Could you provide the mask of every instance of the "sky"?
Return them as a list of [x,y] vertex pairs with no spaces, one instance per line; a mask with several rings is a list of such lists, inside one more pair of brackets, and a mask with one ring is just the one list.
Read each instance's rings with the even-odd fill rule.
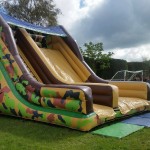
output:
[[104,50],[107,54],[107,52],[114,52],[113,58],[124,59],[128,61],[141,61],[150,59],[150,4],[150,0],[54,0],[55,6],[61,10],[62,14],[58,16],[58,23],[64,26],[70,34],[76,41],[81,48],[85,43],[91,42],[95,43],[102,42],[104,46]]

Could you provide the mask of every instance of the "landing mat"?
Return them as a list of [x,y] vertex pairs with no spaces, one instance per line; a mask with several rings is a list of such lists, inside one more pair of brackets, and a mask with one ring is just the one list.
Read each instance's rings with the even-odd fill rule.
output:
[[107,136],[111,137],[122,138],[132,133],[144,128],[144,126],[133,125],[131,124],[119,123],[118,123],[108,126],[102,128],[94,131],[93,130],[92,134],[95,134]]

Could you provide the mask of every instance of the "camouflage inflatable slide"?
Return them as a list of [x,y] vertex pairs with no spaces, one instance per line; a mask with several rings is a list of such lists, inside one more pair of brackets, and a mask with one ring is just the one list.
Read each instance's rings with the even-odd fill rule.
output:
[[150,89],[148,83],[140,82],[110,82],[102,79],[97,76],[96,75],[85,62],[80,52],[76,43],[66,30],[61,26],[52,27],[46,28],[34,25],[14,18],[0,11],[0,89],[0,113],[6,115],[24,118],[42,122],[64,126],[83,131],[88,131],[93,128],[112,120],[141,112],[149,111],[150,107]]

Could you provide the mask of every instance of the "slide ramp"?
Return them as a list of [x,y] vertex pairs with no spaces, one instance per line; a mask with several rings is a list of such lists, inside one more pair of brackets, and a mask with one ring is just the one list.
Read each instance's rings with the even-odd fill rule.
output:
[[[148,87],[144,82],[139,86],[134,83],[134,87],[141,92],[138,97],[131,99],[131,97],[127,98],[123,91],[118,91],[118,87],[124,87],[121,85],[112,85],[101,79],[96,78],[94,79],[91,71],[86,68],[84,64],[77,57],[63,42],[61,38],[56,36],[49,38],[52,40],[47,47],[38,47],[36,43],[25,30],[26,37],[19,29],[19,34],[13,35],[8,24],[0,17],[1,34],[0,41],[0,69],[1,67],[0,76],[0,112],[5,114],[43,122],[55,124],[64,126],[84,131],[87,131],[110,120],[132,114],[141,111],[149,110],[148,95]],[[133,92],[127,92],[133,95],[136,93],[134,89]],[[102,82],[93,83],[94,80]],[[17,39],[17,46],[14,38],[14,37]]]
[[[147,101],[148,87],[146,83],[142,82],[112,82],[111,84],[97,83],[93,83],[85,82],[85,81],[90,74],[79,60],[73,53],[65,43],[58,37],[51,37],[51,44],[50,48],[41,48],[36,45],[35,47],[35,42],[31,37],[26,31],[25,29],[20,29],[20,34],[18,34],[18,39],[23,39],[33,48],[29,51],[34,51],[35,55],[40,56],[36,58],[40,58],[47,68],[46,73],[44,73],[52,76],[50,77],[49,75],[49,80],[54,77],[56,78],[56,84],[58,79],[60,83],[66,84],[81,85],[88,86],[95,90],[93,93],[94,109],[95,110],[97,110],[97,105],[107,106],[111,111],[112,107],[117,107],[121,114],[123,115],[127,115],[134,110],[136,111],[138,110],[142,111],[148,108],[149,106],[149,102]],[[110,103],[106,103],[107,101],[107,96],[113,98],[112,102],[113,106],[110,107]],[[23,48],[23,42],[18,41],[18,45],[19,43]],[[116,83],[119,90],[118,92],[117,88],[112,86],[112,84],[116,85]],[[108,95],[110,91],[111,88],[112,94],[113,95]],[[96,92],[96,96],[94,98],[94,92]],[[82,72],[82,68],[84,68],[84,71]],[[32,62],[30,59],[28,60]]]

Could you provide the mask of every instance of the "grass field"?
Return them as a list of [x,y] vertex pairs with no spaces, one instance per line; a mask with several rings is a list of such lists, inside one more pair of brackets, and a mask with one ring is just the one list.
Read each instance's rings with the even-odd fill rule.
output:
[[126,137],[122,139],[113,138],[95,135],[93,135],[89,132],[82,132],[70,129],[63,127],[39,123],[27,120],[24,120],[16,118],[4,116],[0,115],[0,150],[150,150],[150,130],[149,128],[145,128]]

